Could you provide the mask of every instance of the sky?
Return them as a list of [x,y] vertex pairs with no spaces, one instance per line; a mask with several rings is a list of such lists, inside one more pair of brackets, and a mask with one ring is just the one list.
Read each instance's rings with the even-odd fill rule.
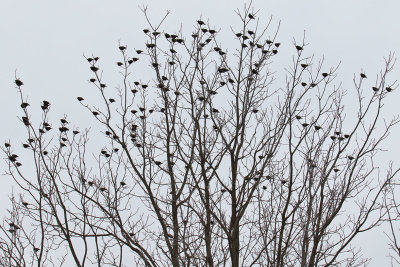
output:
[[[177,30],[182,26],[184,32],[190,32],[197,19],[202,18],[220,30],[222,38],[228,38],[230,31],[230,25],[237,25],[238,21],[234,11],[242,8],[247,1],[231,0],[206,0],[200,1],[178,0],[154,0],[150,1],[122,0],[71,0],[67,1],[41,0],[0,0],[0,141],[9,140],[23,140],[25,133],[22,124],[16,118],[22,115],[19,106],[19,100],[14,84],[15,71],[25,84],[24,91],[30,102],[36,104],[37,116],[40,116],[39,101],[46,99],[52,103],[52,112],[60,117],[67,113],[71,121],[83,128],[92,126],[89,114],[85,113],[74,97],[80,95],[91,96],[89,83],[90,71],[83,55],[96,55],[102,58],[101,64],[110,72],[105,74],[111,84],[118,83],[115,63],[118,59],[118,41],[132,48],[142,47],[145,41],[142,29],[147,27],[145,19],[139,7],[147,6],[151,18],[157,23],[168,9],[171,13],[163,24],[165,29]],[[301,0],[253,0],[254,7],[259,10],[258,17],[266,21],[273,16],[273,27],[282,22],[277,39],[283,44],[276,65],[276,71],[284,74],[284,67],[290,64],[290,57],[293,53],[293,38],[300,40],[305,32],[308,50],[318,58],[324,57],[327,65],[335,65],[341,62],[338,79],[346,86],[352,86],[352,76],[362,70],[373,78],[383,65],[383,58],[391,52],[400,53],[400,17],[398,13],[400,9],[400,2],[396,0]],[[388,266],[386,239],[381,230],[356,240],[363,246],[366,255],[374,258],[370,266]],[[386,143],[388,149],[380,159],[384,165],[390,160],[398,163],[396,151],[400,144],[397,137],[400,133],[400,129],[396,128]],[[9,177],[0,176],[1,181],[0,194],[0,215],[4,215],[9,203],[8,198],[13,189]],[[398,113],[399,92],[395,92],[387,102],[386,111],[389,116]],[[394,80],[400,75],[400,67],[398,64],[391,76]],[[6,167],[5,162],[0,162],[0,169],[2,174]],[[347,99],[348,105],[351,111],[351,99]]]

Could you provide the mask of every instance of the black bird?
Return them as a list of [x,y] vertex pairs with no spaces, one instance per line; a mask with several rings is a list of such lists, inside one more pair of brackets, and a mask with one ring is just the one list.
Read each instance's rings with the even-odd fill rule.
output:
[[217,31],[213,29],[209,29],[209,33],[211,34],[215,34],[216,32]]
[[123,181],[121,181],[120,184],[121,186],[125,186],[127,184]]
[[7,148],[11,146],[9,143],[5,143],[4,146]]
[[334,140],[336,139],[336,136],[330,136],[331,139]]
[[227,68],[223,67],[219,68],[218,69],[219,74],[220,73],[224,73],[229,71]]
[[254,31],[248,30],[248,34],[252,35],[255,34]]
[[228,77],[228,82],[233,84],[235,81],[233,79],[229,78]]
[[258,113],[260,111],[257,109],[253,109],[252,112],[254,113]]
[[317,129],[317,131],[321,129],[321,126],[315,125],[314,127],[316,131]]
[[140,50],[136,50],[137,55],[138,54],[140,54],[144,51]]
[[272,54],[277,54],[278,52],[279,51],[275,49],[271,51],[274,53]]
[[304,87],[307,86],[307,83],[303,82],[300,84]]
[[212,111],[214,113],[219,113],[219,110],[215,108],[213,108]]
[[346,135],[345,133],[344,138],[349,138],[351,136],[347,134]]
[[75,130],[73,132],[74,135],[79,134],[79,131]]
[[21,80],[17,79],[15,80],[15,84],[19,87],[23,85],[24,84]]
[[366,74],[364,73],[360,73],[361,78],[367,78]]
[[200,20],[199,20],[196,22],[200,25],[205,25],[204,21]]
[[122,66],[124,64],[122,62],[118,62],[116,63],[118,66]]
[[393,89],[390,87],[386,87],[386,91],[389,92],[391,92]]
[[324,78],[328,76],[328,73],[322,73],[322,75]]
[[303,47],[298,45],[294,46],[296,47],[297,51],[299,51],[303,50]]
[[116,102],[115,101],[115,99],[111,98],[109,98],[109,102],[112,103]]
[[143,32],[146,34],[150,32],[150,30],[148,29],[143,29]]
[[379,91],[379,88],[377,87],[372,87],[373,91],[375,92]]
[[255,16],[253,14],[249,14],[248,17],[251,19],[255,19]]
[[165,38],[167,38],[167,39],[171,37],[170,34],[166,33],[164,33]]
[[60,120],[62,124],[66,124],[69,122],[65,119],[60,119]]
[[96,111],[94,111],[91,113],[95,116],[98,116],[100,114]]
[[24,142],[23,147],[26,148],[30,147],[30,145],[29,144],[25,144]]
[[302,69],[303,68],[306,68],[310,65],[306,64],[301,64]]
[[298,120],[300,120],[302,117],[303,116],[297,115],[294,117]]
[[26,207],[30,204],[29,203],[24,201],[21,202],[22,204],[23,205]]
[[302,124],[302,125],[304,128],[308,126],[309,124],[305,122],[303,123]]
[[97,72],[98,70],[99,69],[95,66],[91,66],[90,68],[93,72]]
[[353,156],[349,155],[348,158],[349,160],[353,160],[355,158]]
[[78,102],[79,101],[83,101],[85,99],[82,97],[77,97]]
[[29,103],[24,102],[22,103],[21,104],[21,108],[25,108],[30,105],[29,104]]
[[97,80],[95,78],[91,78],[89,81],[93,83]]
[[156,45],[152,43],[149,43],[145,45],[149,48],[154,48]]
[[124,51],[126,48],[126,46],[119,46],[119,50]]

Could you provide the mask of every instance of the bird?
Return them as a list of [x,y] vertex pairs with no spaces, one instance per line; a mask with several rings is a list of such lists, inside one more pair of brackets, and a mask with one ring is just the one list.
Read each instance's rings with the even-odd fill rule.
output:
[[119,46],[119,50],[124,51],[126,48],[126,46]]
[[109,98],[109,102],[112,103],[116,102],[115,101],[115,99],[111,98]]
[[306,64],[302,64],[300,65],[303,69],[308,67],[310,65]]
[[91,78],[89,81],[93,83],[97,80],[95,78]]
[[95,66],[91,66],[90,68],[93,72],[97,72],[98,70],[99,69]]
[[258,113],[259,110],[254,108],[252,111],[254,113]]
[[364,73],[360,73],[361,78],[367,78],[366,74]]
[[156,45],[153,43],[148,43],[145,45],[149,48],[154,48]]
[[15,82],[15,84],[19,87],[25,84],[19,79],[16,79]]
[[386,91],[389,92],[391,92],[393,89],[390,87],[386,87]]
[[66,124],[69,122],[65,119],[60,119],[60,120],[62,124]]
[[78,102],[79,101],[83,101],[85,99],[82,97],[77,97]]
[[377,87],[372,87],[373,91],[375,92],[379,91],[379,88]]
[[328,76],[330,74],[326,73],[322,73],[322,75],[324,78]]
[[75,130],[73,132],[74,135],[79,134],[79,131]]
[[302,125],[304,128],[308,126],[309,124],[305,122],[303,123],[302,124]]
[[150,30],[148,29],[143,29],[143,32],[146,34],[150,32]]
[[218,72],[220,73],[224,73],[230,71],[228,69],[224,67],[220,67],[219,69],[218,67]]
[[255,19],[255,15],[252,14],[248,14],[248,17],[251,19]]
[[307,83],[303,82],[300,84],[304,87],[307,86]]
[[303,50],[303,47],[298,45],[294,46],[296,47],[297,51],[299,51]]
[[355,158],[353,156],[349,155],[348,158],[349,160],[353,160]]
[[30,145],[29,144],[25,144],[24,142],[23,147],[26,148],[30,147]]
[[125,186],[127,184],[123,181],[121,181],[120,184],[121,186]]
[[303,116],[297,115],[294,117],[298,120],[300,120],[302,117]]
[[315,125],[314,127],[316,131],[317,129],[317,131],[321,129],[321,126]]
[[137,55],[138,54],[140,54],[144,51],[140,50],[136,50]]
[[118,62],[116,63],[118,66],[122,66],[124,64],[122,62]]
[[24,102],[22,104],[21,102],[21,106],[20,104],[21,108],[25,108],[30,105],[28,104],[30,103]]
[[197,20],[197,23],[200,25],[205,25],[204,21],[200,20]]

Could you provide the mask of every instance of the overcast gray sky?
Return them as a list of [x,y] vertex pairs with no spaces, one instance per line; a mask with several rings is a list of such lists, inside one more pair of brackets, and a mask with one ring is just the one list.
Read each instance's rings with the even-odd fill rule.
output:
[[[201,16],[222,31],[221,36],[228,36],[230,32],[229,26],[238,22],[234,10],[242,7],[246,1],[238,0],[206,0],[200,1],[178,0],[155,0],[151,1],[121,0],[106,1],[100,0],[70,0],[66,1],[42,0],[0,0],[0,7],[0,142],[10,139],[21,140],[25,136],[24,129],[16,118],[21,115],[18,97],[13,83],[15,69],[25,84],[25,93],[39,112],[39,102],[45,98],[53,104],[52,112],[59,115],[68,114],[71,121],[83,128],[91,125],[90,116],[80,106],[74,98],[78,95],[90,95],[88,90],[92,89],[87,82],[90,72],[82,54],[93,54],[102,57],[101,64],[112,73],[116,73],[115,63],[118,59],[117,45],[119,40],[130,47],[143,47],[144,36],[141,30],[146,27],[146,22],[138,6],[147,5],[154,21],[158,21],[167,9],[172,12],[166,21],[164,29],[178,30],[181,24],[184,31],[189,32],[197,19]],[[363,69],[372,78],[383,64],[383,57],[392,51],[400,55],[400,1],[396,0],[273,0],[254,0],[254,7],[260,10],[258,16],[266,21],[272,14],[275,25],[281,20],[281,28],[277,39],[283,44],[279,54],[276,72],[284,73],[282,68],[290,63],[290,57],[293,52],[292,38],[301,38],[305,29],[308,50],[313,52],[317,58],[324,56],[328,65],[334,65],[341,61],[339,80],[343,82],[343,86],[351,86],[353,74]],[[388,266],[386,239],[381,230],[360,239],[366,255],[374,258],[370,266]],[[0,191],[0,215],[4,215],[12,188],[9,177],[2,176]],[[396,140],[400,130],[396,129],[387,143],[390,150],[381,158],[385,165],[390,158],[399,166],[396,152],[400,143]],[[399,94],[397,91],[387,103],[388,112],[398,113]],[[393,80],[399,77],[400,68],[399,64],[392,75]],[[110,73],[109,84],[118,83]],[[0,162],[0,170],[5,170],[5,162]]]

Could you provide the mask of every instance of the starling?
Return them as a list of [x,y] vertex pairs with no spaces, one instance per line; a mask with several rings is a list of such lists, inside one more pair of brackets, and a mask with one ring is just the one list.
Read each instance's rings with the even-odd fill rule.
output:
[[294,46],[296,47],[297,51],[299,51],[303,50],[303,47],[298,45]]
[[15,80],[15,84],[19,87],[23,85],[23,82],[21,80],[17,79]]
[[118,62],[116,63],[118,66],[122,66],[124,64],[122,62]]
[[63,124],[67,124],[68,122],[68,121],[64,119],[60,119],[61,123]]
[[223,67],[219,68],[218,69],[219,74],[220,73],[224,73],[229,71],[227,68]]
[[23,206],[24,205],[26,207],[30,204],[24,201],[21,202]]
[[219,113],[219,110],[215,108],[213,108],[212,111],[214,113]]
[[350,135],[346,134],[345,133],[344,138],[346,138],[346,139],[350,137]]
[[364,73],[360,73],[361,78],[367,78],[366,74]]
[[328,76],[328,73],[322,73],[322,75],[324,78]]
[[155,164],[158,166],[160,166],[162,162],[160,161],[155,161]]
[[140,50],[136,50],[137,55],[138,54],[140,54],[144,51]]
[[24,148],[28,148],[30,145],[29,144],[25,144],[24,142],[23,146]]
[[165,38],[167,38],[167,39],[171,37],[170,34],[166,33],[164,33]]
[[278,43],[273,44],[276,46],[274,47],[278,47],[282,44]]
[[146,34],[150,32],[150,30],[148,29],[143,29],[143,32]]
[[152,43],[149,43],[145,45],[149,48],[154,48],[156,45]]
[[139,60],[139,58],[134,57],[130,59],[133,60],[131,61],[135,62]]
[[109,102],[112,103],[116,102],[115,101],[115,99],[111,98],[109,98]]
[[312,88],[316,86],[316,83],[311,83],[310,86]]
[[301,64],[301,66],[303,69],[308,67],[310,65],[306,64]]
[[338,168],[334,168],[333,171],[336,173],[340,171]]
[[205,25],[204,21],[200,20],[199,20],[196,22],[200,25]]
[[248,34],[251,35],[255,34],[254,31],[248,30]]
[[100,114],[96,111],[94,111],[91,113],[95,116],[98,116]]
[[353,160],[355,158],[353,156],[349,155],[348,158],[349,160]]
[[152,66],[156,68],[160,65],[157,63],[152,63]]
[[262,53],[265,54],[269,53],[269,50],[262,50]]
[[211,34],[215,34],[216,32],[217,31],[213,29],[209,29],[209,33]]
[[125,186],[127,184],[123,181],[121,181],[120,184],[121,186]]
[[303,123],[302,124],[302,125],[304,128],[308,126],[309,124],[305,122]]
[[97,80],[95,78],[91,78],[90,81],[91,82],[93,83]]
[[179,91],[175,91],[174,93],[176,96],[180,95],[180,92]]
[[236,33],[235,35],[240,38],[242,35],[242,33]]
[[131,92],[134,94],[138,92],[136,89],[132,89]]
[[389,92],[391,92],[393,89],[390,87],[386,87],[386,91]]
[[253,109],[252,112],[254,113],[258,113],[260,111],[257,109]]
[[101,187],[100,190],[102,192],[106,191],[107,189],[105,187]]
[[177,64],[173,61],[169,61],[168,64],[170,65],[174,65]]
[[372,87],[373,91],[375,92],[379,91],[379,88],[377,87]]
[[253,14],[249,14],[248,17],[251,19],[255,19],[255,16]]
[[153,36],[157,36],[161,33],[156,31],[152,33]]
[[209,90],[209,94],[211,95],[215,95],[218,93],[214,90]]
[[43,154],[46,155],[49,153],[47,151],[43,151]]
[[16,166],[18,167],[22,166],[22,163],[18,162],[16,162]]
[[139,85],[140,83],[137,81],[134,82],[135,85]]
[[90,68],[93,72],[97,72],[98,70],[99,69],[95,66],[91,66]]
[[321,129],[321,126],[315,125],[314,127],[316,131],[317,129],[317,131]]
[[21,108],[25,108],[30,105],[29,104],[29,103],[24,102],[22,103],[21,104]]
[[75,135],[79,134],[79,131],[75,130],[73,132],[74,136]]
[[266,191],[267,187],[265,185],[262,187],[264,191],[265,189]]
[[199,95],[198,100],[203,101],[205,100],[205,97],[204,96],[200,96]]
[[100,87],[103,88],[107,87],[106,86],[106,84],[102,83],[100,83]]
[[4,146],[7,148],[11,146],[9,143],[5,143]]
[[198,36],[198,34],[192,34],[193,39],[194,38],[197,38]]
[[143,84],[141,85],[143,89],[145,89],[149,86],[147,84]]
[[279,51],[275,49],[271,51],[274,53],[272,54],[277,54],[278,52]]
[[303,82],[300,84],[304,87],[307,86],[307,83]]
[[233,79],[229,78],[228,77],[228,82],[233,84],[235,81]]
[[88,184],[90,186],[94,185],[94,182],[93,181],[89,181]]
[[303,116],[297,115],[294,117],[298,120],[300,120],[302,117]]
[[119,46],[119,50],[124,51],[126,48],[126,46]]
[[334,140],[336,139],[336,136],[330,136],[331,139]]
[[85,99],[82,97],[77,97],[78,102],[79,101],[83,101]]

